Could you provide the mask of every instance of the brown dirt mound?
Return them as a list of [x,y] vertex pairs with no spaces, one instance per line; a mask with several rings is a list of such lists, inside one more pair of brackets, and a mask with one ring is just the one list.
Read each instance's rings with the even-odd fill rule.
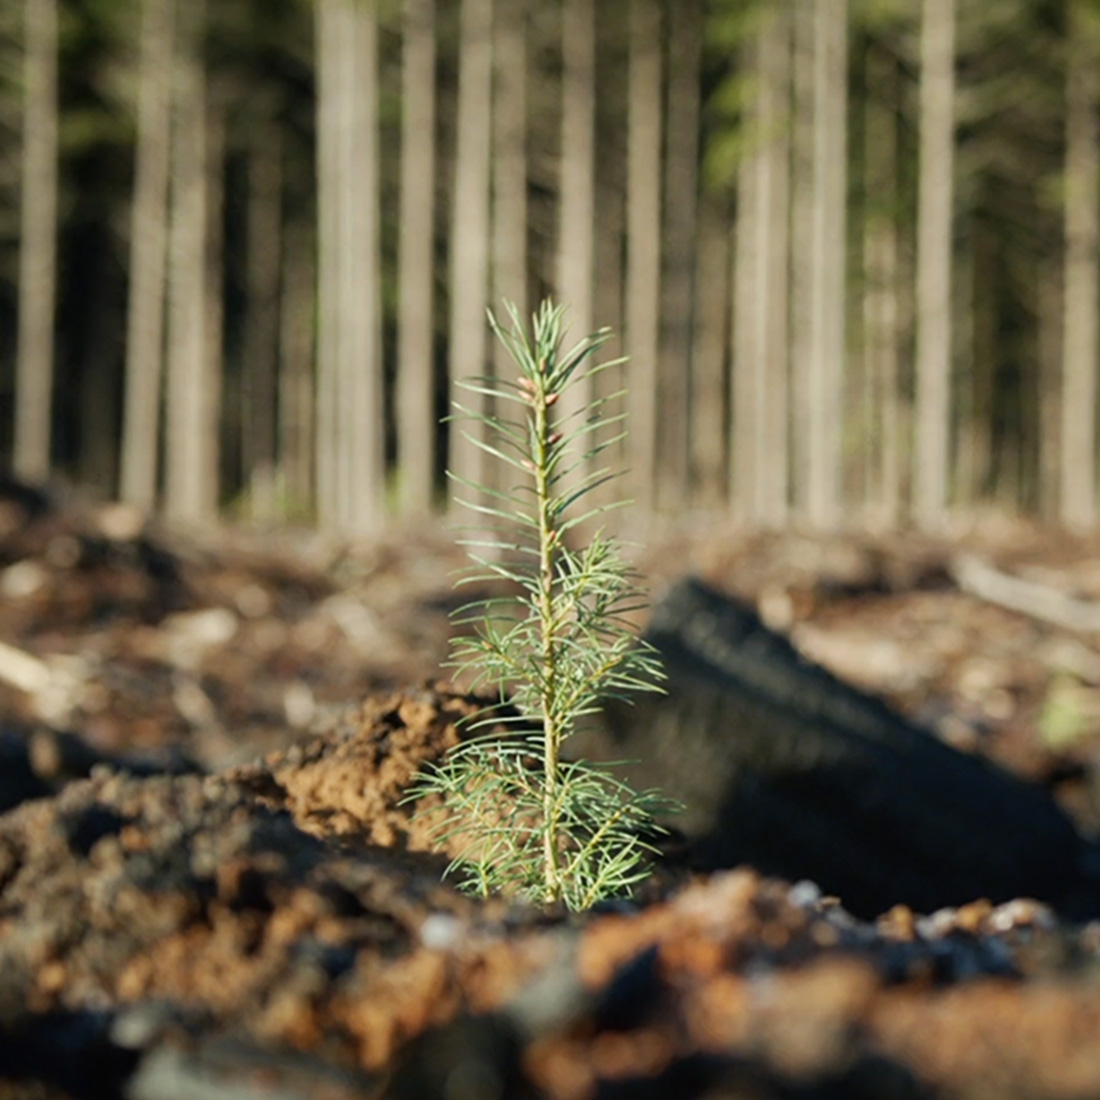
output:
[[54,797],[28,802],[0,818],[0,1073],[7,1095],[170,1097],[190,1094],[315,1097],[476,1095],[445,1083],[473,1079],[483,1097],[779,1096],[987,1096],[1071,1097],[1100,1091],[1100,1060],[1090,1036],[1100,1015],[1096,928],[1070,929],[1039,904],[978,905],[924,919],[900,908],[874,925],[858,922],[807,884],[792,887],[742,871],[711,876],[643,909],[624,905],[570,919],[468,900],[440,882],[441,859],[420,853],[400,794],[419,762],[455,742],[455,725],[478,701],[436,687],[378,697],[324,737],[219,776],[135,777],[101,766]]

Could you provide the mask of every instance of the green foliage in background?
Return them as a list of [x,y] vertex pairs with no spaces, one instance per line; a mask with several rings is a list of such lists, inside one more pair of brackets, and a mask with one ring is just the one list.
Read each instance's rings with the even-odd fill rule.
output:
[[[453,665],[514,704],[521,729],[514,736],[481,735],[464,742],[419,781],[413,796],[444,795],[448,818],[436,828],[438,840],[459,838],[464,852],[448,869],[466,890],[484,897],[496,892],[580,911],[605,898],[624,895],[647,874],[655,814],[674,808],[654,791],[635,793],[603,766],[563,760],[560,752],[581,718],[598,711],[601,701],[659,689],[662,671],[653,649],[635,638],[626,617],[641,606],[639,594],[613,540],[598,531],[582,549],[571,549],[566,538],[606,510],[581,506],[591,491],[614,475],[593,460],[623,435],[604,438],[604,428],[622,421],[605,410],[618,395],[588,400],[578,413],[555,424],[554,408],[570,386],[591,395],[593,376],[615,363],[593,363],[592,355],[611,335],[606,329],[563,351],[563,310],[544,302],[527,336],[516,308],[508,306],[513,327],[504,330],[491,315],[490,323],[519,369],[518,381],[482,377],[463,383],[466,389],[493,403],[489,415],[458,406],[459,418],[482,426],[466,436],[514,476],[513,488],[502,491],[457,480],[471,495],[463,503],[510,535],[481,533],[467,542],[475,565],[465,582],[509,582],[521,595],[480,600],[459,610],[456,619],[474,630],[455,641]],[[479,718],[474,728],[502,721],[495,708]]]

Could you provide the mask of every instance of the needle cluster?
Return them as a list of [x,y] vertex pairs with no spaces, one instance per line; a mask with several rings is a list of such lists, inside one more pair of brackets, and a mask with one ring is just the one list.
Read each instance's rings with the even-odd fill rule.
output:
[[[512,736],[480,735],[467,739],[421,777],[413,795],[444,795],[448,819],[437,828],[438,839],[459,838],[463,852],[448,868],[465,890],[484,896],[498,892],[578,910],[610,897],[626,895],[648,872],[656,815],[674,807],[654,791],[634,792],[605,766],[562,759],[562,749],[582,718],[597,711],[604,700],[658,689],[663,675],[655,652],[630,629],[629,615],[642,606],[640,595],[614,540],[598,530],[580,550],[571,548],[569,535],[590,527],[609,506],[589,503],[589,493],[615,475],[595,460],[622,437],[620,416],[607,413],[618,394],[595,398],[594,376],[621,361],[596,363],[592,356],[611,334],[605,329],[564,350],[562,309],[547,302],[536,312],[528,335],[514,306],[507,306],[512,325],[505,330],[490,313],[490,325],[518,367],[518,379],[477,377],[462,384],[483,399],[487,414],[456,405],[457,419],[483,426],[466,437],[509,471],[512,488],[500,490],[451,477],[470,493],[463,503],[489,521],[499,533],[474,536],[466,543],[475,566],[459,583],[503,581],[517,594],[480,600],[459,609],[455,618],[465,628],[454,644],[452,665],[513,704],[519,729]],[[562,395],[574,386],[587,396],[581,409],[557,421]],[[474,727],[500,723],[496,709],[480,716]]]

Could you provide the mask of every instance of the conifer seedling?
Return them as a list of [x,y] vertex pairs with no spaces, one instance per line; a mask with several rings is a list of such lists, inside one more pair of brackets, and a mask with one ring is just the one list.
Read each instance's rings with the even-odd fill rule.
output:
[[[514,305],[505,304],[512,325],[505,329],[490,312],[489,324],[518,367],[518,378],[478,377],[460,384],[485,400],[486,413],[456,405],[455,421],[482,427],[465,436],[507,474],[505,490],[470,483],[452,473],[464,504],[479,515],[480,530],[465,542],[474,566],[458,583],[505,581],[518,594],[477,600],[455,613],[464,631],[453,645],[452,666],[514,705],[511,719],[494,707],[475,717],[470,736],[422,774],[409,797],[442,794],[446,808],[435,839],[460,839],[462,854],[447,868],[464,890],[484,897],[494,893],[581,910],[601,900],[626,895],[648,874],[656,816],[675,807],[655,791],[635,792],[613,774],[612,766],[565,759],[562,750],[582,719],[610,698],[627,699],[636,691],[659,691],[663,675],[654,649],[635,637],[627,617],[642,606],[641,596],[614,540],[600,530],[579,550],[570,545],[582,529],[589,530],[609,506],[591,503],[590,494],[615,475],[596,460],[623,437],[621,416],[608,413],[619,394],[595,398],[594,377],[620,361],[597,363],[593,356],[611,335],[605,329],[564,350],[563,309],[546,301],[535,314],[528,334]],[[558,419],[562,395],[575,386],[587,396],[577,413]],[[502,720],[518,724],[511,736],[499,735]]]

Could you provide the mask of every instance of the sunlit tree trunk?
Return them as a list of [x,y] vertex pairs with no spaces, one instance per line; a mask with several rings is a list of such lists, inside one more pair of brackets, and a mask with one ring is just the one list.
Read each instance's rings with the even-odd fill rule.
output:
[[217,513],[221,482],[221,438],[224,361],[225,293],[225,231],[226,115],[223,95],[210,95],[205,119],[206,141],[206,214],[204,296],[205,391],[203,401],[204,440],[202,458],[203,497],[210,516]]
[[669,11],[669,67],[667,129],[665,160],[664,253],[662,260],[660,353],[658,381],[657,504],[663,511],[681,511],[689,493],[689,426],[693,316],[693,277],[695,260],[702,16],[700,0],[684,0]]
[[242,359],[242,467],[252,519],[267,522],[274,520],[276,511],[276,426],[281,242],[282,220],[282,141],[279,126],[272,118],[256,123],[248,153],[248,201],[246,237],[246,311]]
[[320,0],[317,7],[320,81],[318,158],[319,178],[319,285],[318,500],[322,525],[356,535],[375,530],[384,513],[385,471],[381,325],[377,17],[374,3],[355,0]]
[[814,281],[815,267],[809,262],[814,229],[815,83],[815,17],[812,5],[800,4],[794,14],[792,91],[793,95],[791,198],[791,222],[792,250],[797,259],[791,266],[791,451],[794,497],[802,514],[806,513],[809,487],[810,450],[811,392]]
[[[612,335],[601,351],[606,360],[621,359],[623,355],[623,247],[625,204],[624,181],[618,166],[601,166],[597,188],[596,239],[595,255],[596,275],[594,305],[597,325],[611,327]],[[608,415],[619,415],[627,409],[624,388],[626,364],[621,363],[602,372],[595,378],[595,399],[608,401]],[[591,502],[593,506],[611,505],[621,500],[624,491],[617,477],[595,489]],[[626,448],[630,435],[602,453],[600,464],[622,472],[628,460]],[[621,533],[621,524],[626,518],[619,509],[600,519],[601,525]]]
[[841,519],[841,456],[845,351],[845,296],[847,152],[847,0],[814,0],[813,99],[814,103],[812,224],[810,246],[811,288],[807,391],[808,467],[805,472],[807,518],[815,527],[830,528]]
[[[491,307],[501,317],[505,300],[513,302],[524,318],[528,315],[527,226],[528,211],[527,194],[527,5],[525,0],[497,0],[494,11],[493,48],[494,85],[493,100]],[[494,373],[503,377],[513,377],[515,369],[503,343],[493,340],[491,353]],[[496,464],[489,471],[491,489],[506,489],[507,472]]]
[[1100,88],[1100,62],[1097,57],[1095,36],[1089,36],[1085,0],[1071,0],[1066,73],[1066,142],[1064,236],[1064,333],[1062,363],[1062,394],[1060,517],[1066,525],[1084,529],[1096,525],[1095,445],[1096,441],[1096,393],[1100,330],[1100,209],[1096,198],[1100,172],[1100,135],[1097,111]]
[[[598,6],[597,31],[597,91],[596,114],[598,161],[596,177],[594,321],[597,327],[608,326],[613,332],[602,353],[607,360],[621,359],[624,354],[626,171],[626,148],[621,129],[627,113],[628,97],[622,35],[627,10]],[[624,390],[627,364],[621,363],[602,372],[594,381],[596,400],[609,399],[607,409],[612,416],[627,413],[627,402]],[[591,498],[592,507],[618,504],[624,497],[623,479],[615,478],[598,487]],[[621,472],[629,466],[628,435],[603,452],[599,464]],[[598,520],[614,534],[623,534],[626,523],[633,525],[635,509],[616,508]]]
[[433,325],[435,144],[435,0],[405,0],[403,29],[402,98],[401,213],[398,230],[399,288],[397,391],[397,441],[401,512],[406,515],[424,515],[431,509],[436,449]]
[[788,493],[789,237],[791,74],[789,8],[781,4],[771,7],[743,48],[746,71],[753,73],[755,93],[743,112],[742,132],[745,149],[739,172],[734,294],[734,398],[733,445],[735,489],[734,497],[739,515],[749,522],[776,526],[786,518]]
[[[495,86],[493,102],[493,247],[492,266],[493,308],[498,310],[504,298],[513,301],[523,317],[528,313],[527,266],[527,83],[526,0],[497,0],[494,24],[494,52]],[[494,351],[497,372],[507,371],[507,351],[496,341]]]
[[630,492],[644,516],[653,504],[657,426],[657,378],[661,224],[660,220],[661,108],[662,66],[661,35],[661,9],[655,0],[631,0],[628,123],[626,299],[626,349],[631,359],[625,368],[628,388]]
[[130,283],[128,307],[120,483],[121,499],[145,509],[153,507],[157,484],[160,393],[164,359],[164,310],[171,110],[171,61],[173,53],[173,0],[143,0],[140,37],[141,60],[138,75],[137,134],[130,248]]
[[174,0],[142,0],[134,191],[130,247],[130,285],[128,307],[120,487],[121,499],[144,509],[151,509],[156,497],[161,382],[163,375],[166,246],[167,242]]
[[[475,412],[485,412],[482,399],[456,386],[460,379],[485,374],[487,363],[485,311],[487,304],[490,251],[490,171],[492,71],[492,0],[462,0],[460,16],[459,67],[454,201],[451,235],[450,398]],[[449,470],[475,484],[487,484],[489,467],[484,454],[453,425],[449,437]],[[472,423],[462,425],[467,434],[479,434],[480,426]]]
[[[559,300],[566,308],[570,343],[593,331],[595,196],[595,0],[562,0],[562,119],[560,169],[560,207],[557,287]],[[564,392],[558,414],[561,420],[578,425],[576,415],[591,402],[592,392],[579,384]],[[582,465],[569,476],[578,481],[585,471]]]
[[25,0],[24,91],[19,267],[19,305],[13,466],[16,474],[31,481],[45,481],[50,471],[51,422],[54,367],[54,320],[56,284],[58,157],[58,93],[57,86],[58,14],[57,0]]
[[349,476],[346,483],[348,530],[358,535],[378,530],[385,513],[385,422],[382,349],[381,233],[378,26],[376,3],[354,0],[354,89],[349,106],[349,139],[344,186],[350,236],[345,249],[342,307],[350,321],[349,357],[345,365],[346,399],[340,406],[343,418],[340,435],[348,445]]
[[810,320],[813,282],[809,260],[813,229],[814,99],[814,21],[812,11],[799,9],[794,16],[791,85],[791,255],[798,258],[791,265],[791,479],[794,503],[801,513],[805,514],[807,485],[806,480],[810,467]]
[[341,524],[341,483],[343,472],[339,431],[340,376],[345,344],[340,315],[340,258],[344,228],[344,214],[341,208],[341,135],[345,101],[350,94],[350,12],[347,0],[317,0],[315,7],[315,36],[317,56],[317,170],[318,190],[316,402],[316,505],[318,522],[323,529],[338,530]]
[[756,519],[767,526],[781,526],[787,517],[789,469],[788,462],[789,274],[789,234],[790,156],[789,123],[791,110],[790,77],[791,48],[789,14],[785,4],[776,4],[761,27],[759,48],[760,82],[759,122],[763,146],[754,164],[757,174],[755,225],[758,261],[752,323],[756,326],[755,397],[754,511]]
[[947,504],[950,421],[951,330],[951,268],[953,207],[954,135],[955,0],[922,0],[920,98],[920,148],[917,268],[916,459],[914,490],[914,509],[917,522],[929,528],[942,522]]
[[868,440],[866,505],[869,517],[886,527],[895,526],[900,512],[900,378],[898,316],[898,126],[896,110],[897,82],[896,62],[880,49],[871,49],[867,54],[866,97],[864,112],[864,189],[863,260],[865,291],[863,301],[864,371],[867,387],[864,428]]
[[168,256],[168,306],[165,511],[173,519],[191,521],[210,519],[217,503],[209,497],[208,456],[217,427],[207,419],[209,394],[206,299],[207,171],[205,74],[201,48],[206,6],[198,0],[180,11],[178,51],[175,62],[174,115],[172,131],[171,193]]
[[[750,523],[755,521],[756,437],[760,427],[756,420],[758,372],[755,366],[762,353],[760,328],[756,323],[759,274],[765,269],[757,228],[760,174],[757,169],[761,138],[760,121],[760,96],[758,91],[742,108],[740,130],[743,150],[738,169],[732,291],[731,433],[730,444],[730,501],[739,518]],[[754,77],[758,88],[760,81],[760,63],[759,36],[753,35],[742,44],[740,56],[741,66],[747,77]]]

